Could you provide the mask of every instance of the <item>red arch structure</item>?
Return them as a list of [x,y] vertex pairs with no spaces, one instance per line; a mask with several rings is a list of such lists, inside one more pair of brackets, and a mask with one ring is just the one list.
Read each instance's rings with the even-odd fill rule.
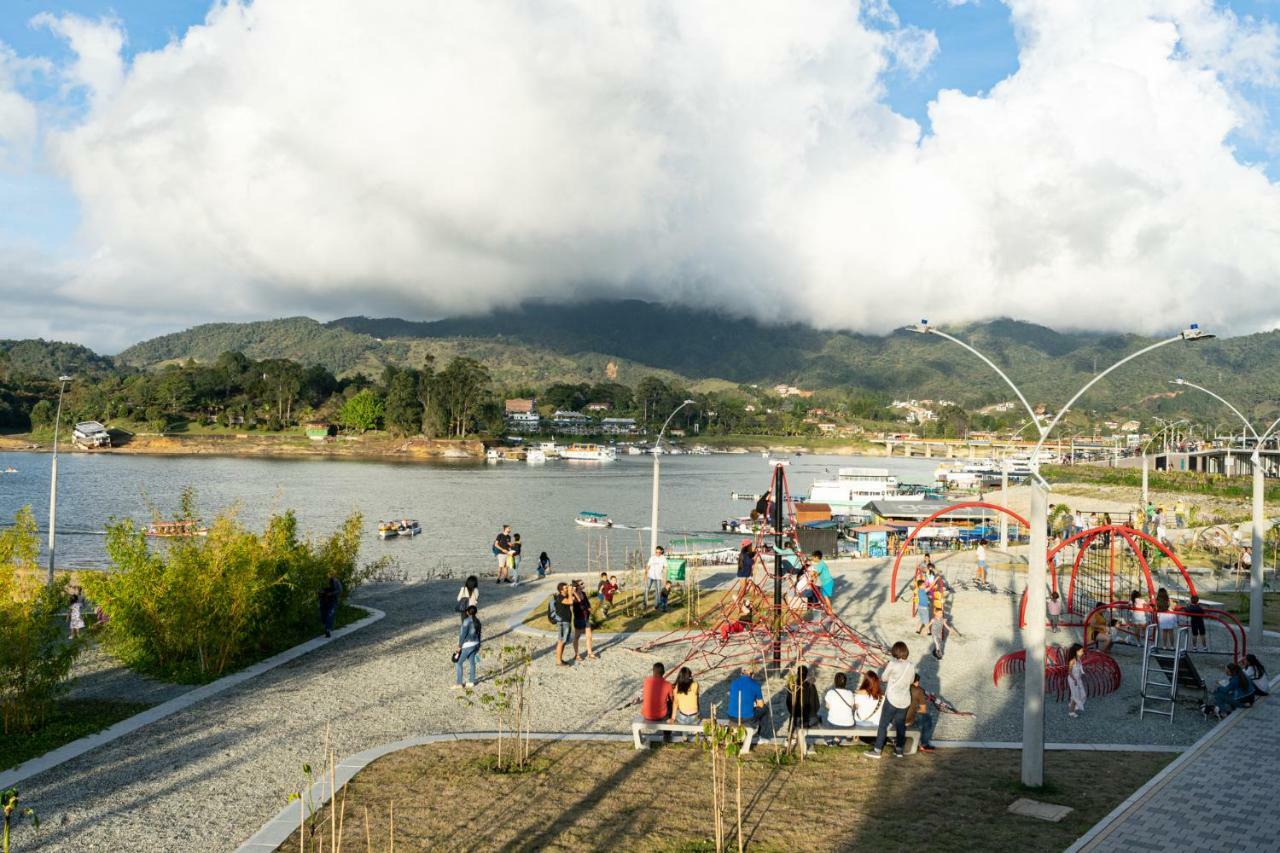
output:
[[988,509],[1007,515],[1020,524],[1024,528],[1030,529],[1030,523],[1020,515],[1006,507],[979,501],[973,501],[954,504],[943,508],[922,521],[915,527],[901,546],[895,561],[890,584],[890,603],[901,596],[905,589],[899,590],[897,582],[900,564],[910,545],[916,538],[920,532],[941,516],[958,510],[974,508]]
[[[1093,605],[1085,612],[1079,612],[1076,608],[1075,592],[1081,564],[1095,542],[1101,538],[1108,550],[1109,570],[1108,596],[1099,604],[1127,603],[1130,589],[1116,589],[1115,565],[1119,543],[1125,543],[1135,557],[1141,572],[1140,580],[1145,581],[1147,600],[1154,601],[1157,591],[1150,567],[1140,543],[1144,542],[1152,546],[1169,559],[1181,574],[1191,595],[1198,594],[1193,581],[1176,555],[1161,541],[1135,528],[1112,524],[1083,530],[1057,543],[1047,554],[1050,589],[1062,593],[1055,568],[1054,558],[1069,545],[1079,543],[1072,566],[1065,598],[1062,624],[1081,626]],[[1019,612],[1019,627],[1025,627],[1026,594],[1024,590]]]

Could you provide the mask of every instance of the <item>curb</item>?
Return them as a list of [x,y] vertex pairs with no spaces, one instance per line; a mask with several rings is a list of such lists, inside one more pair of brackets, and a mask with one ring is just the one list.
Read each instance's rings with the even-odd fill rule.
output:
[[[1252,707],[1243,711],[1233,713],[1210,730],[1180,756],[1174,760],[1099,821],[1069,847],[1064,853],[1079,853],[1093,848],[1101,842],[1135,810],[1163,787],[1188,764],[1197,758],[1218,740],[1224,736],[1252,711]],[[1273,693],[1280,682],[1280,675],[1270,681],[1269,685]]]
[[[418,736],[380,745],[339,760],[334,766],[334,787],[327,778],[314,783],[299,803],[289,803],[238,848],[236,853],[261,853],[278,850],[299,826],[306,803],[313,805],[308,817],[329,803],[335,791],[340,789],[372,762],[391,753],[414,747],[446,742],[493,739],[500,735],[495,731],[457,732]],[[1048,743],[1046,749],[1058,751],[1170,752],[1183,752],[1188,747],[1137,745]],[[632,735],[628,733],[588,732],[528,732],[526,737],[543,741],[579,741],[632,742]],[[935,741],[936,747],[952,749],[1022,749],[1022,743],[1007,742]],[[773,744],[774,738],[761,738],[758,742],[761,746]]]
[[300,644],[230,675],[188,691],[172,699],[118,722],[103,730],[63,745],[0,774],[0,789],[4,789],[49,770],[155,722],[170,716],[208,698],[223,692],[265,672],[280,666],[382,619],[387,614],[374,608],[351,604],[369,614],[366,618],[334,631],[331,638],[318,637]]

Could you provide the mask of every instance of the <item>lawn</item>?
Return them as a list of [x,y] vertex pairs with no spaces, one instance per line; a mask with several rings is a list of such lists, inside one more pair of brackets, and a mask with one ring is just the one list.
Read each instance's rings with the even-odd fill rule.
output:
[[[710,760],[698,746],[675,745],[635,752],[628,744],[588,742],[541,744],[534,753],[535,772],[500,776],[484,768],[494,744],[477,741],[430,745],[397,752],[378,760],[356,776],[339,794],[343,849],[366,850],[366,831],[378,850],[389,849],[393,811],[395,850],[493,850],[497,849],[665,851],[713,850]],[[822,747],[802,764],[775,765],[768,747],[747,757],[742,766],[743,836],[752,851],[899,850],[942,851],[1061,851],[1167,763],[1172,755],[1145,753],[1049,752],[1046,756],[1046,788],[1029,795],[1018,784],[1020,753],[1012,750],[949,750],[875,762],[863,758],[861,747]],[[1007,814],[1008,805],[1023,795],[1075,809],[1058,824]],[[725,816],[728,849],[736,849],[732,775]],[[328,809],[319,816],[326,851],[331,845]],[[298,831],[279,850],[299,851]],[[320,849],[314,837],[308,850]]]
[[[651,600],[649,609],[644,609],[641,591],[629,591],[616,595],[608,616],[604,617],[594,596],[592,625],[594,632],[609,633],[643,631],[668,631],[683,627],[688,623],[683,587],[678,587],[679,594],[673,595],[668,612],[661,613],[653,609]],[[710,615],[730,589],[703,591],[698,595],[696,611],[699,617],[698,625]],[[524,624],[537,629],[554,632],[557,628],[547,619],[547,607],[551,596],[547,596],[536,605],[525,618]],[[627,604],[631,603],[631,613],[627,612]]]
[[64,700],[57,703],[47,718],[30,734],[11,733],[0,737],[0,769],[8,769],[82,737],[95,733],[146,709],[149,705],[119,701],[94,700]]
[[[1205,593],[1206,597],[1222,600],[1227,611],[1231,613],[1244,624],[1248,624],[1250,603],[1250,596],[1248,592],[1226,592],[1218,593]],[[1263,622],[1265,629],[1280,629],[1280,593],[1266,592],[1264,596]]]

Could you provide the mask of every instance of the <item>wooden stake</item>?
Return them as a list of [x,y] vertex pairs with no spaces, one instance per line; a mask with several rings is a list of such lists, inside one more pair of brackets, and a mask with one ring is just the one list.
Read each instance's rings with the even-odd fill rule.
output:
[[395,837],[394,826],[394,801],[390,801],[389,817],[390,829],[390,842],[389,853],[394,853],[394,841]]
[[336,813],[334,808],[334,804],[337,794],[335,786],[336,777],[335,766],[335,756],[332,750],[329,754],[330,808],[331,844],[331,850],[336,850],[336,838],[337,834],[336,823]]
[[305,793],[299,798],[300,808],[300,853],[305,853],[306,835],[305,831],[306,813],[306,809]]
[[371,836],[368,811],[367,805],[364,808],[364,819],[366,839],[366,849],[367,853],[372,853]]

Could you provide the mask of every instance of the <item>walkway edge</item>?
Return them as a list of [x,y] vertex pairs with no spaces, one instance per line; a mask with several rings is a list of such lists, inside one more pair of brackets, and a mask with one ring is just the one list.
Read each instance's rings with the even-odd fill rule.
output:
[[5,789],[40,774],[133,732],[149,724],[167,717],[337,640],[380,620],[386,615],[383,611],[361,605],[349,604],[368,613],[366,618],[334,631],[331,638],[320,637],[307,641],[225,677],[193,689],[93,734],[66,744],[0,774],[0,789]]
[[[332,790],[328,779],[314,783],[302,801],[287,804],[257,832],[237,848],[237,853],[261,853],[278,850],[302,822],[302,811],[308,802],[311,807],[308,817],[329,803],[335,790],[339,790],[372,762],[389,754],[410,748],[444,742],[494,739],[500,735],[495,731],[454,732],[414,737],[380,745],[339,760],[335,765]],[[1045,749],[1060,751],[1182,752],[1183,746],[1049,743]],[[526,736],[532,739],[543,740],[632,742],[632,735],[628,733],[590,732],[529,732]],[[1022,743],[1003,742],[934,741],[937,747],[963,749],[1022,749]],[[772,738],[761,738],[759,745],[772,745]]]
[[[1230,714],[1227,719],[1215,726],[1178,757],[1171,762],[1099,821],[1069,847],[1064,853],[1082,853],[1104,839],[1131,811],[1164,786],[1187,765],[1233,728],[1252,711],[1252,707],[1243,711]],[[1280,675],[1269,681],[1272,694],[1280,683]]]

